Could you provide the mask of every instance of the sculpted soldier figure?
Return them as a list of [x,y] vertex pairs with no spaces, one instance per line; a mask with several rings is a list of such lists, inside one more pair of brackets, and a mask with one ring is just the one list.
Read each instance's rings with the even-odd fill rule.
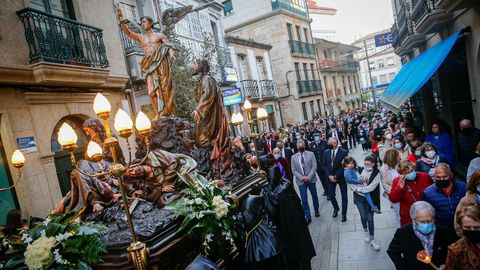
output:
[[231,147],[231,142],[229,137],[228,122],[227,117],[224,111],[223,100],[221,93],[216,81],[209,75],[210,67],[208,61],[204,59],[196,61],[193,68],[194,74],[200,76],[200,81],[194,92],[195,100],[197,104],[196,108],[192,113],[192,118],[196,124],[195,129],[196,144],[200,147],[213,147],[210,159],[212,166],[213,173],[221,175],[222,180],[227,179],[233,175]]

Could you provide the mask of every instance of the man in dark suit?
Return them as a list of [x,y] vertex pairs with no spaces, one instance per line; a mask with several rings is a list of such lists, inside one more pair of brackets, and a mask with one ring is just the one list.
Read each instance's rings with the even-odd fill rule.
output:
[[292,149],[288,148],[285,148],[285,145],[283,141],[277,141],[276,147],[280,149],[282,157],[287,159],[290,165],[291,163],[291,157],[293,156],[293,152]]
[[263,154],[265,155],[267,154],[271,154],[273,149],[276,147],[276,141],[272,139],[272,137],[270,133],[266,133],[263,138],[262,142],[263,148]]
[[339,209],[338,203],[336,199],[336,188],[337,184],[339,185],[342,199],[342,217],[341,221],[344,222],[346,221],[347,208],[348,199],[347,194],[347,186],[346,181],[343,175],[339,173],[343,167],[342,163],[343,159],[349,154],[345,150],[339,147],[337,138],[331,137],[328,141],[332,148],[326,151],[324,155],[323,162],[324,177],[328,179],[330,202],[331,200],[334,210],[333,217],[337,217]]
[[323,196],[328,196],[328,180],[325,178],[323,170],[323,160],[325,152],[329,148],[328,146],[328,142],[324,139],[321,138],[321,133],[317,132],[312,134],[314,139],[310,146],[310,152],[311,150],[314,154],[316,158],[317,162],[317,174],[319,175],[321,182],[322,186],[324,190]]

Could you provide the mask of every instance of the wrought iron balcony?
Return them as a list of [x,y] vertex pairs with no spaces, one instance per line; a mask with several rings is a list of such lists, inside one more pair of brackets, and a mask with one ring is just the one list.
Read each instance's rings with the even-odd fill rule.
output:
[[258,84],[256,80],[242,80],[241,82],[240,80],[242,90],[243,92],[243,97],[246,98],[250,98],[252,99],[259,98],[259,89]]
[[307,94],[318,94],[322,92],[321,80],[298,80],[297,83],[298,92],[300,95]]
[[126,36],[124,32],[120,30],[120,34],[124,51],[125,55],[127,55],[127,56],[134,53],[143,55],[144,52],[143,49],[138,42]]
[[307,7],[305,5],[306,1],[290,0],[271,0],[272,8],[274,10],[278,9],[282,9],[290,11],[306,17],[308,17]]
[[32,64],[38,62],[48,62],[106,68],[109,64],[106,53],[106,48],[103,39],[103,30],[98,28],[75,21],[50,14],[30,8],[26,8],[16,12],[23,25],[25,32],[25,37],[28,44],[29,52],[29,62]]
[[262,95],[264,98],[269,97],[273,97],[276,95],[275,90],[274,84],[272,80],[261,80],[260,82],[260,86],[262,90]]
[[415,31],[422,33],[427,34],[439,31],[443,26],[451,20],[452,14],[444,10],[437,7],[437,0],[412,0],[412,13],[411,18],[412,22],[415,27]]
[[324,60],[320,60],[320,68],[323,69],[342,70],[356,70],[360,67],[359,66],[358,62],[354,61],[344,60],[340,60],[322,59]]
[[315,48],[313,44],[295,40],[289,40],[290,47],[291,49],[291,53],[295,53],[305,55],[311,56],[315,56]]

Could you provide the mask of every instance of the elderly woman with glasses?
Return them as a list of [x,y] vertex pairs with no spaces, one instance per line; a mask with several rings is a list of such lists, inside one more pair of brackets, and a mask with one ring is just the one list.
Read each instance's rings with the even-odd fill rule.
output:
[[449,245],[455,242],[456,238],[455,233],[447,229],[434,223],[435,215],[435,209],[428,203],[424,201],[417,201],[410,207],[410,213],[413,223],[404,226],[396,231],[387,251],[388,254],[395,265],[397,270],[410,269],[432,269],[431,266],[417,260],[417,252],[424,250],[431,259],[434,264],[438,266],[444,264],[447,256],[447,249]]

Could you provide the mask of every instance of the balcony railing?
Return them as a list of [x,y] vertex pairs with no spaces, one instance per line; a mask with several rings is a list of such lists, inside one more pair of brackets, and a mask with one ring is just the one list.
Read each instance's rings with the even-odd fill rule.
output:
[[262,90],[262,96],[265,97],[274,97],[276,93],[275,94],[275,89],[274,84],[272,80],[261,80],[260,82],[260,86]]
[[290,11],[301,15],[306,17],[308,16],[307,9],[305,5],[306,1],[300,0],[301,1],[295,0],[271,0],[273,10],[278,9],[282,9]]
[[396,38],[392,45],[395,47],[399,47],[408,36],[413,34],[413,28],[410,16],[410,8],[408,4],[407,3],[403,3],[398,13],[397,14],[397,21],[396,19],[397,25],[395,29],[392,29],[396,31]]
[[412,0],[412,8],[413,6],[411,18],[412,22],[416,25],[424,18],[426,17],[426,15],[435,9],[435,1],[433,0]]
[[256,80],[243,80],[241,81],[240,82],[242,87],[243,93],[244,98],[259,98],[259,89],[258,84]]
[[315,54],[315,48],[313,44],[295,40],[289,40],[290,47],[291,49],[291,53],[297,53],[301,54],[314,56]]
[[340,60],[322,59],[324,60],[320,60],[320,68],[323,69],[328,69],[332,68],[341,69],[358,69],[359,65],[358,62],[345,60]]
[[144,53],[143,49],[138,42],[126,36],[124,32],[120,30],[120,34],[124,51],[125,54],[128,55],[134,53],[142,54]]
[[322,89],[321,80],[298,80],[297,83],[298,93],[301,94],[320,93]]
[[16,12],[23,25],[25,32],[25,37],[28,44],[29,52],[29,60],[30,64],[42,61],[66,64],[84,65],[87,66],[105,68],[109,66],[105,45],[103,39],[103,30],[98,28],[81,23],[73,20],[67,19],[30,8],[26,8]]

